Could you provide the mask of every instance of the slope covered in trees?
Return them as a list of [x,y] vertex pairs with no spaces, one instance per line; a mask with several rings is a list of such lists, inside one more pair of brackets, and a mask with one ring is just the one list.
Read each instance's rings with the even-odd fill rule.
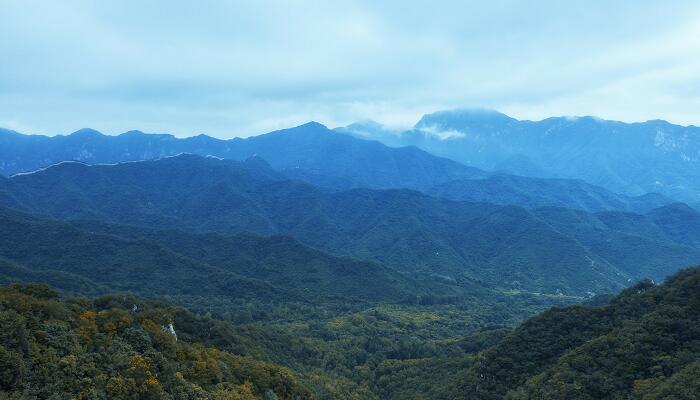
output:
[[[303,245],[290,237],[278,236],[264,238],[249,234],[230,236],[189,234],[185,232],[140,231],[134,228],[94,224],[90,227],[83,228],[66,223],[36,218],[0,207],[0,260],[7,265],[0,270],[0,276],[8,280],[15,279],[46,282],[60,289],[82,293],[103,293],[107,291],[129,291],[153,295],[176,295],[223,296],[229,298],[253,298],[326,301],[347,298],[364,301],[396,301],[435,290],[440,284],[420,288],[417,282],[379,264],[331,256]],[[457,293],[457,285],[445,285],[444,295]]]
[[3,328],[0,332],[0,397],[12,399],[31,398],[150,399],[237,399],[241,400],[270,399],[314,399],[313,394],[292,371],[274,364],[235,354],[216,347],[213,338],[221,329],[215,322],[195,315],[186,310],[129,296],[104,297],[91,300],[82,298],[62,299],[45,285],[13,285],[0,288],[0,322]]
[[700,212],[682,203],[675,203],[666,206],[657,208],[642,216],[613,212],[600,213],[597,215],[609,228],[620,231],[630,233],[644,232],[644,235],[662,240],[673,241],[687,246],[700,247]]
[[430,194],[455,200],[488,202],[496,204],[511,205],[517,205],[528,208],[553,207],[561,207],[591,212],[610,211],[619,211],[645,213],[655,208],[670,204],[672,200],[659,194],[653,193],[637,196],[628,196],[612,192],[601,187],[589,184],[581,180],[569,179],[537,178],[498,173],[482,179],[460,179],[438,184],[425,191]]
[[700,376],[697,372],[700,355],[700,267],[681,271],[659,286],[647,281],[627,289],[604,306],[588,306],[584,305],[553,309],[529,320],[507,335],[498,343],[479,354],[467,371],[460,389],[464,399],[531,399],[535,398],[598,399],[696,399],[700,385]]
[[[71,295],[128,292],[160,298],[207,315],[202,318],[175,307],[122,294],[91,300],[62,300],[42,286],[14,286],[4,290],[13,308],[20,298],[33,304],[6,325],[26,327],[2,337],[0,356],[6,364],[3,389],[17,396],[44,398],[60,387],[72,396],[102,397],[289,398],[356,399],[553,398],[602,398],[604,390],[620,398],[684,396],[678,389],[696,386],[697,348],[693,271],[682,273],[661,288],[645,282],[607,304],[597,296],[597,305],[550,310],[510,332],[520,321],[553,305],[570,304],[594,293],[617,290],[645,276],[659,280],[682,267],[700,262],[700,213],[680,203],[647,210],[649,204],[665,203],[654,196],[632,206],[633,197],[612,196],[580,182],[533,180],[505,175],[485,177],[412,149],[398,151],[338,135],[328,141],[326,129],[315,124],[243,141],[231,141],[230,158],[244,158],[261,148],[273,159],[273,168],[258,156],[240,161],[187,155],[109,165],[64,162],[39,171],[0,179],[0,282],[47,282]],[[173,359],[151,336],[152,349],[129,351],[132,330],[168,336],[170,320],[182,342]],[[411,190],[379,190],[375,187],[408,187],[426,191],[444,189],[439,195],[473,200],[500,197],[499,204],[522,203],[524,207],[450,200]],[[31,331],[37,344],[17,350],[15,338]],[[60,354],[52,335],[55,331],[76,345]],[[85,131],[75,135],[76,143],[104,140],[101,134]],[[414,163],[415,181],[394,176],[407,163]],[[88,343],[81,335],[94,320],[96,339]],[[187,141],[206,153],[207,137]],[[277,386],[260,370],[285,376]],[[188,365],[208,371],[195,376],[182,371]],[[578,204],[576,209],[547,207],[553,199],[556,205]],[[330,154],[337,155],[327,167],[317,162]],[[123,332],[111,316],[128,319]],[[119,138],[141,141],[145,135],[134,133]],[[368,169],[354,167],[366,156]],[[450,178],[441,184],[434,172]],[[435,161],[434,170],[419,171]],[[620,212],[629,209],[646,210],[642,213]],[[580,209],[609,210],[592,213]]]
[[[321,399],[401,399],[418,392],[440,399],[454,392],[454,377],[477,345],[462,343],[462,337],[491,326],[513,326],[524,318],[553,304],[569,304],[577,298],[506,293],[482,287],[471,282],[454,282],[434,277],[422,280],[393,273],[379,265],[329,256],[284,237],[261,238],[250,234],[227,236],[214,234],[198,235],[180,231],[165,231],[84,221],[69,223],[45,220],[3,209],[0,215],[0,283],[45,281],[74,293],[101,293],[130,291],[180,304],[228,323],[188,327],[196,319],[176,311],[173,319],[178,335],[193,335],[217,349],[287,367],[297,372],[302,383]],[[147,301],[121,294],[106,297],[129,311],[135,303],[144,312]],[[51,391],[58,385],[73,386],[73,377],[53,377]],[[425,383],[424,379],[449,383],[447,391]],[[153,312],[163,317],[169,312],[162,308]],[[154,370],[153,375],[161,381],[162,370]],[[79,358],[76,365],[90,362],[90,358]],[[101,358],[109,369],[114,360]],[[47,392],[36,392],[38,398],[48,398]],[[124,396],[136,396],[130,387]],[[221,375],[221,379],[230,382],[228,375]],[[378,268],[377,274],[367,268]]]
[[[451,201],[408,190],[381,190],[359,189],[328,194],[308,185],[288,180],[257,158],[241,162],[185,155],[155,161],[134,162],[115,165],[88,166],[80,163],[63,163],[35,173],[15,176],[6,182],[8,197],[17,200],[11,206],[61,219],[94,219],[103,221],[228,234],[249,230],[264,235],[281,233],[292,236],[306,244],[340,255],[347,255],[379,262],[408,273],[429,273],[449,276],[453,279],[467,278],[508,289],[581,294],[619,289],[632,280],[646,277],[661,278],[671,269],[691,265],[700,261],[700,251],[671,242],[659,242],[639,235],[636,246],[658,255],[656,259],[629,263],[624,256],[633,248],[627,245],[613,263],[591,246],[585,246],[573,235],[554,228],[552,221],[543,220],[536,213],[518,207]],[[666,261],[663,271],[654,272],[659,260]],[[616,236],[626,240],[625,233]]]
[[[653,214],[662,213],[669,217],[669,221],[651,225],[662,232],[667,230],[674,231],[679,224],[671,222],[679,217],[693,214],[679,213],[673,210],[656,209],[645,215],[615,213],[618,219],[628,220],[626,227],[618,229],[610,222],[610,213],[590,214],[579,211],[559,208],[543,208],[533,211],[536,215],[545,221],[558,231],[576,240],[588,250],[609,262],[620,267],[624,272],[639,278],[644,277],[660,281],[678,270],[677,265],[689,266],[695,264],[693,260],[699,247],[679,235],[675,237],[668,235],[657,235],[646,222],[653,220]],[[687,225],[685,230],[692,235],[696,234],[692,225]],[[693,210],[694,215],[700,215]]]

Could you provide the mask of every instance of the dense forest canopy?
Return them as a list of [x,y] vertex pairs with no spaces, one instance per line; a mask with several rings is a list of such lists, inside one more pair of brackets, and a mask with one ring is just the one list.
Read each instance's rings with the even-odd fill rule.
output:
[[551,309],[525,322],[493,346],[478,354],[464,376],[460,389],[463,398],[470,399],[620,399],[697,399],[700,392],[700,308],[700,267],[682,271],[670,278],[662,285],[655,285],[649,281],[642,282],[625,290],[606,305],[595,307],[585,305]]
[[[273,398],[480,399],[620,399],[695,399],[700,383],[698,362],[700,352],[700,268],[684,270],[660,285],[643,281],[611,299],[594,299],[588,304],[552,308],[512,329],[513,321],[490,321],[485,317],[497,314],[496,308],[481,313],[464,307],[379,305],[359,311],[286,304],[228,303],[226,309],[236,311],[219,320],[196,314],[178,306],[131,295],[109,295],[92,299],[60,295],[45,285],[14,284],[0,288],[0,317],[4,329],[0,337],[0,386],[6,398],[52,398],[57,395],[75,398],[158,398],[269,399]],[[203,305],[194,299],[187,299],[196,306]]]
[[92,300],[81,298],[59,300],[57,293],[43,285],[11,285],[0,289],[0,320],[3,328],[0,337],[0,388],[3,398],[17,399],[34,398],[117,399],[309,399],[315,398],[294,373],[277,365],[230,353],[214,346],[218,327],[211,321],[195,316],[186,310],[149,302],[130,296],[103,297]]
[[91,166],[72,162],[55,165],[45,170],[0,181],[0,205],[47,217],[71,221],[80,219],[172,230],[229,235],[245,232],[254,232],[261,235],[287,234],[307,245],[335,255],[348,256],[380,264],[402,273],[444,276],[455,281],[465,277],[500,289],[579,296],[618,290],[644,277],[659,280],[681,268],[700,263],[700,224],[686,225],[683,221],[700,220],[700,212],[672,205],[655,209],[645,214],[621,213],[627,224],[623,226],[607,221],[603,215],[558,208],[528,210],[522,207],[449,200],[410,190],[355,189],[329,193],[311,185],[288,179],[258,158],[241,162],[189,155],[181,155],[160,160]]
[[[1,289],[3,327],[7,327],[2,342],[2,363],[7,366],[3,389],[12,399],[27,396],[50,398],[55,394],[78,398],[227,398],[411,399],[417,393],[424,393],[427,398],[452,398],[456,393],[459,374],[469,364],[474,353],[492,343],[523,317],[544,308],[547,302],[506,300],[468,305],[402,305],[378,304],[370,307],[349,309],[331,305],[321,307],[297,302],[265,303],[248,300],[232,301],[227,298],[173,297],[173,301],[190,304],[208,315],[195,314],[172,303],[129,295],[108,295],[92,299],[61,295],[45,285],[12,284]],[[138,380],[131,369],[131,361],[140,364],[142,380]],[[71,361],[73,370],[62,369],[66,360]],[[151,377],[152,388],[142,376]],[[437,380],[447,385],[434,385]]]

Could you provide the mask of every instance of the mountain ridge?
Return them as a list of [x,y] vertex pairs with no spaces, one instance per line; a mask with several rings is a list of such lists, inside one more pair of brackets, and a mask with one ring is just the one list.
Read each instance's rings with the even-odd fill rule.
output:
[[598,305],[579,305],[563,308],[556,307],[526,321],[495,344],[480,353],[474,363],[464,372],[458,398],[467,399],[493,400],[505,398],[514,400],[538,398],[614,399],[618,398],[671,399],[693,399],[697,394],[699,369],[697,344],[700,339],[698,327],[700,304],[700,268],[695,267],[679,271],[659,286],[649,281],[640,282],[612,298],[609,303]]
[[[264,297],[274,300],[288,299],[301,300],[308,297],[325,300],[346,297],[364,301],[375,301],[379,299],[398,301],[408,296],[411,283],[399,274],[380,265],[347,258],[338,258],[308,247],[288,236],[259,237],[248,232],[226,237],[214,234],[198,235],[183,232],[154,231],[146,234],[133,227],[62,222],[39,218],[0,207],[0,224],[4,233],[0,245],[0,258],[15,263],[14,270],[5,270],[0,273],[6,280],[25,276],[44,276],[43,280],[63,290],[86,293],[78,287],[94,287],[93,294],[128,290],[146,295],[186,295],[195,289],[200,295],[238,297]],[[80,278],[77,284],[68,282],[67,275]],[[211,254],[201,253],[201,248],[207,248]]]
[[[17,176],[7,180],[10,185],[8,192],[26,211],[66,220],[91,219],[112,223],[125,223],[169,229],[182,228],[200,232],[236,233],[249,230],[265,236],[280,233],[293,236],[306,244],[337,255],[347,255],[376,261],[410,273],[428,273],[458,277],[465,275],[488,284],[552,293],[558,290],[581,294],[610,290],[624,286],[628,279],[642,278],[628,267],[609,263],[569,233],[562,233],[535,211],[519,207],[453,201],[406,189],[377,190],[361,188],[338,192],[325,192],[305,183],[291,181],[258,159],[243,162],[190,155],[181,155],[158,160],[92,166],[76,163],[64,163],[37,173]],[[700,261],[700,252],[669,242],[664,245],[643,237],[637,243],[675,261],[671,265]],[[630,234],[616,233],[616,238],[628,238]]]
[[521,183],[525,178],[511,175],[506,180],[504,173],[490,173],[443,158],[436,157],[413,146],[397,148],[388,147],[377,141],[360,139],[328,129],[319,123],[312,122],[300,126],[242,139],[221,140],[202,135],[181,139],[168,135],[155,135],[132,131],[116,136],[91,134],[86,138],[68,136],[48,137],[0,136],[0,143],[7,142],[5,148],[0,146],[0,173],[10,174],[39,169],[60,161],[75,160],[90,164],[111,164],[117,162],[155,159],[186,153],[212,156],[236,160],[243,160],[257,155],[265,159],[272,167],[290,178],[310,183],[325,190],[336,191],[359,187],[367,187],[379,189],[408,188],[457,200],[485,201],[500,204],[514,204],[531,208],[542,206],[564,206],[592,211],[616,210],[631,211],[643,211],[674,201],[661,196],[632,197],[609,192],[602,188],[571,180],[550,180],[530,178],[531,188]]
[[[672,198],[694,204],[700,203],[700,174],[697,167],[700,162],[700,128],[692,125],[686,126],[676,125],[663,120],[629,123],[592,117],[552,117],[537,121],[519,120],[498,112],[472,112],[457,109],[425,114],[413,129],[388,135],[379,126],[355,133],[366,138],[376,138],[391,146],[414,145],[431,153],[488,170],[503,169],[515,174],[532,174],[537,171],[536,177],[564,178],[577,178],[612,191],[631,195],[658,192]],[[337,129],[351,134],[354,127]],[[447,137],[439,132],[451,132]]]

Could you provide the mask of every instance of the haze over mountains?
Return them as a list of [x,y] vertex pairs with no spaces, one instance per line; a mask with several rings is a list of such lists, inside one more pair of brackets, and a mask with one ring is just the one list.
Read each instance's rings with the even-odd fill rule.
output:
[[103,135],[93,130],[85,129],[66,136],[49,137],[20,135],[3,131],[2,173],[7,176],[20,172],[27,172],[66,160],[75,160],[90,163],[112,163],[124,161],[152,159],[184,153],[208,155],[237,160],[243,160],[256,155],[263,158],[275,168],[281,170],[291,170],[300,169],[309,173],[344,179],[352,184],[373,187],[423,187],[453,179],[485,176],[484,172],[449,160],[436,157],[415,148],[392,149],[375,142],[358,140],[347,135],[335,134],[320,124],[312,122],[298,127],[244,139],[236,138],[224,141],[203,135],[182,139],[167,135],[152,135],[134,131],[113,137]]
[[8,176],[45,167],[61,161],[74,160],[92,164],[151,159],[183,153],[209,155],[241,161],[253,156],[261,157],[275,169],[292,178],[334,191],[357,187],[380,188],[408,188],[456,200],[482,201],[498,204],[513,204],[528,207],[556,206],[581,209],[589,211],[616,210],[643,212],[673,202],[670,198],[655,194],[629,196],[615,193],[579,180],[527,178],[500,173],[491,173],[429,154],[414,147],[391,148],[374,141],[363,140],[334,132],[317,123],[310,123],[301,126],[244,139],[221,140],[202,135],[181,140],[169,135],[154,135],[133,131],[117,136],[106,136],[92,130],[81,130],[67,136],[27,136],[8,131],[0,131],[0,173]]
[[656,192],[687,202],[696,203],[700,201],[700,128],[693,126],[678,126],[662,120],[633,123],[604,120],[592,117],[555,117],[537,121],[518,120],[493,110],[452,110],[437,112],[423,116],[413,129],[403,132],[393,132],[376,123],[354,124],[338,130],[381,141],[392,146],[413,145],[437,155],[488,170],[505,170],[519,175],[581,179],[591,184],[601,186],[616,192],[634,195]]

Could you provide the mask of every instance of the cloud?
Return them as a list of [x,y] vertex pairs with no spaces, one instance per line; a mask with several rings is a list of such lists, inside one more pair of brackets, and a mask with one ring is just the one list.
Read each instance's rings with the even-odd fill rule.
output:
[[113,134],[132,129],[188,135],[204,132],[221,137],[244,136],[313,120],[336,126],[370,118],[392,126],[411,126],[422,114],[445,108],[480,107],[496,108],[523,118],[543,118],[550,115],[598,115],[605,118],[631,120],[666,118],[677,122],[700,124],[697,110],[700,105],[700,9],[696,2],[629,2],[577,1],[412,2],[232,1],[69,1],[57,2],[0,0],[0,37],[11,40],[0,40],[0,124],[34,133],[64,133],[88,126]]
[[418,130],[422,133],[426,135],[432,136],[438,139],[443,140],[455,138],[461,138],[465,136],[466,133],[455,130],[445,130],[433,125],[429,125],[427,126],[423,126]]

